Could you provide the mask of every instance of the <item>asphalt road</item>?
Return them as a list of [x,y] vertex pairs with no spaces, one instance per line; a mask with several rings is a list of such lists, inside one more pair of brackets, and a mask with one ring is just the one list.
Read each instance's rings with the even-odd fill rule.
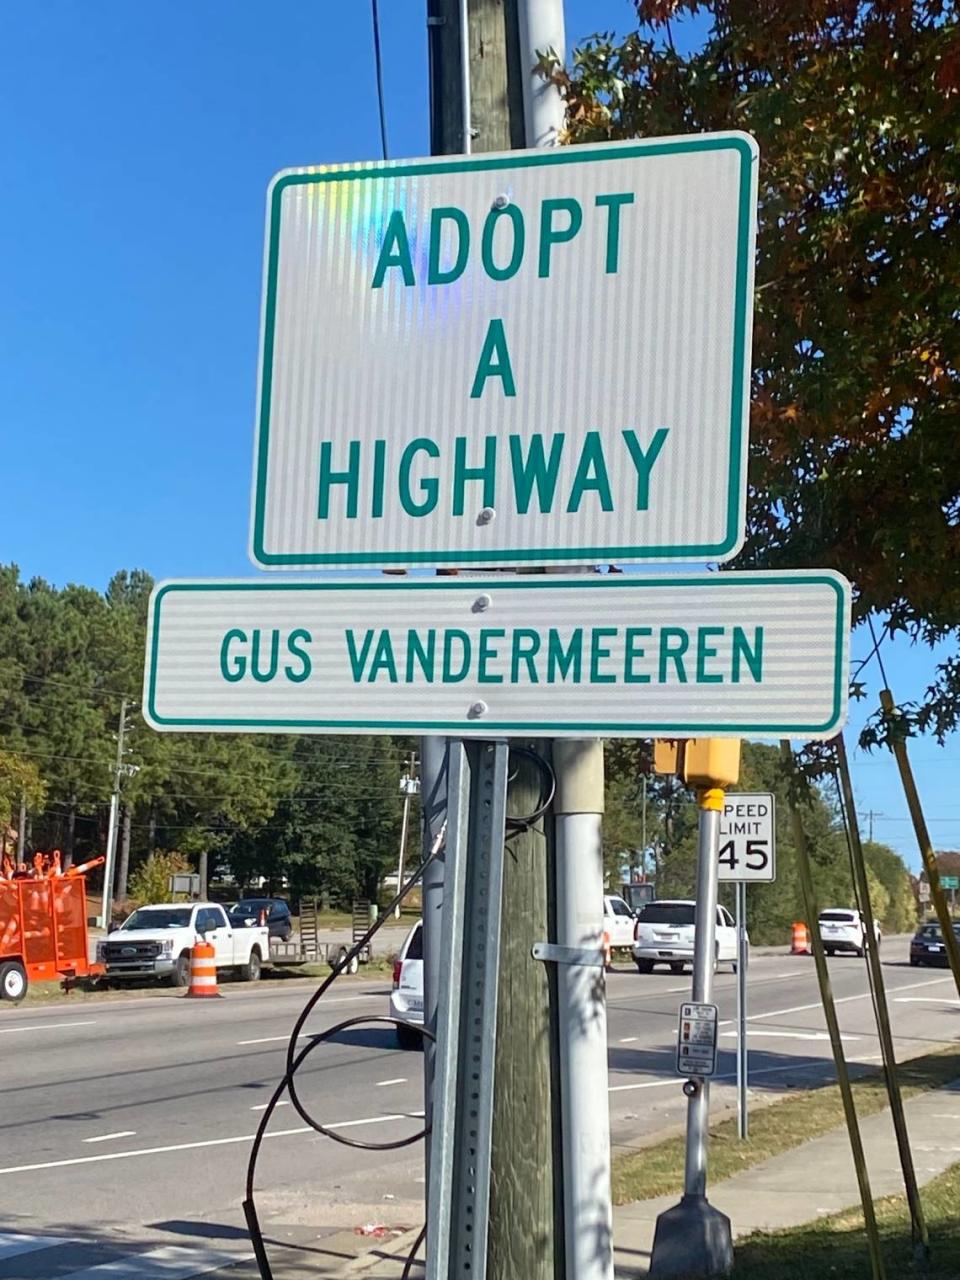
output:
[[[0,1011],[0,1279],[186,1280],[248,1253],[240,1208],[250,1137],[282,1069],[287,1034],[310,987],[283,985],[257,988],[229,985],[220,1001],[144,998]],[[334,1231],[376,1221],[414,1222],[423,1190],[422,1147],[382,1154],[356,1151],[308,1132],[289,1103],[278,1110],[258,1170],[259,1205],[273,1238],[321,1241]],[[677,1007],[690,982],[665,971],[643,976],[624,965],[608,979],[609,1091],[613,1140],[624,1145],[682,1122],[685,1105],[674,1073]],[[376,1025],[347,1031],[317,1050],[302,1072],[302,1096],[317,1117],[364,1141],[390,1140],[415,1131],[421,1125],[422,1054],[397,1049],[391,1028]],[[749,974],[751,1092],[756,1104],[784,1090],[831,1077],[830,1056],[811,958],[756,955]],[[905,940],[888,939],[884,947],[884,966],[898,1051],[904,1057],[957,1038],[957,1006],[949,971],[908,968]],[[875,1064],[878,1053],[862,960],[838,957],[830,962],[848,1059]],[[382,982],[337,983],[306,1029],[314,1032],[360,1013],[385,1013],[387,988]],[[713,1102],[717,1109],[735,1102],[735,975],[721,972],[715,981],[721,1019],[721,1063]]]

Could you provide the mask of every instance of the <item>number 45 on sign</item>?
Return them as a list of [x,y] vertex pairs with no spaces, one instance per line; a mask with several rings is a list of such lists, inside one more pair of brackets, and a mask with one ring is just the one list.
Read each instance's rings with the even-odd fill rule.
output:
[[718,880],[723,881],[764,882],[775,880],[775,803],[773,794],[728,794],[725,798],[724,812],[721,817],[718,860]]

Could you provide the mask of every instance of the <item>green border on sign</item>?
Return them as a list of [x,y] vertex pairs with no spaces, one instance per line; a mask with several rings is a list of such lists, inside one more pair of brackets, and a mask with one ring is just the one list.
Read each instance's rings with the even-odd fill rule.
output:
[[[251,556],[259,567],[309,567],[466,564],[471,563],[569,561],[619,561],[669,559],[719,560],[731,554],[740,542],[741,459],[744,433],[747,286],[751,266],[749,255],[753,151],[745,136],[708,136],[639,143],[608,150],[577,146],[490,158],[417,162],[331,170],[327,172],[283,174],[274,181],[270,198],[266,283],[261,358],[260,400],[256,442],[255,488]],[[731,445],[727,479],[727,520],[724,540],[715,544],[678,544],[652,547],[643,545],[505,550],[414,551],[272,554],[263,548],[273,371],[282,197],[287,187],[455,172],[470,172],[729,149],[735,150],[741,157],[739,192],[730,439]]]
[[[848,589],[840,577],[828,572],[785,572],[781,574],[759,572],[639,579],[617,574],[564,580],[545,576],[495,584],[515,590],[537,591],[566,585],[579,590],[614,590],[641,587],[776,585],[830,585],[836,597],[833,706],[830,717],[821,724],[754,725],[707,722],[668,722],[645,724],[539,721],[484,721],[483,737],[505,733],[548,734],[559,731],[614,737],[647,736],[706,736],[724,733],[745,736],[760,734],[781,737],[829,734],[842,720],[847,630]],[[410,733],[429,730],[476,735],[477,721],[306,720],[288,719],[173,718],[161,716],[156,709],[156,680],[162,602],[169,593],[190,592],[248,591],[258,593],[274,591],[319,592],[341,591],[408,592],[415,587],[412,582],[372,579],[368,582],[191,582],[163,584],[155,590],[150,603],[150,638],[145,685],[147,711],[154,724],[171,728],[256,729],[266,732],[288,730],[366,730],[371,732]],[[416,589],[432,591],[477,591],[483,585],[480,580],[441,577],[416,580]]]

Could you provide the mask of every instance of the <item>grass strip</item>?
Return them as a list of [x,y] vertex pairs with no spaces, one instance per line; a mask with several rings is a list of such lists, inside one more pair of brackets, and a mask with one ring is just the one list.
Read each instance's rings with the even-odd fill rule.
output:
[[[737,1243],[735,1280],[866,1280],[870,1271],[861,1212],[847,1209],[841,1213],[783,1231],[756,1233]],[[960,1270],[960,1163],[954,1164],[923,1187],[921,1193],[931,1246],[930,1267],[923,1272],[924,1280],[957,1280]],[[909,1212],[905,1197],[895,1196],[876,1201],[877,1218],[887,1276],[914,1274]]]
[[[710,1126],[709,1177],[713,1184],[844,1125],[844,1116],[839,1087],[834,1083],[801,1092],[751,1112],[749,1139],[738,1139],[735,1115]],[[683,1191],[685,1137],[678,1135],[637,1151],[617,1154],[613,1160],[612,1189],[615,1205]],[[897,1068],[902,1094],[906,1097],[948,1084],[960,1076],[960,1049],[951,1047],[908,1060]],[[887,1094],[882,1069],[871,1069],[851,1083],[857,1112],[861,1119],[887,1107]],[[954,1278],[960,1273],[960,1260]]]

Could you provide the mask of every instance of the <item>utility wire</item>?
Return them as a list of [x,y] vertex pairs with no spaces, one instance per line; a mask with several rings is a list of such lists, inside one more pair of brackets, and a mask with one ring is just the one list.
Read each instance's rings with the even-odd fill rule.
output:
[[374,54],[375,60],[382,156],[385,161],[389,158],[388,148],[383,71],[380,30],[379,0],[371,0]]

